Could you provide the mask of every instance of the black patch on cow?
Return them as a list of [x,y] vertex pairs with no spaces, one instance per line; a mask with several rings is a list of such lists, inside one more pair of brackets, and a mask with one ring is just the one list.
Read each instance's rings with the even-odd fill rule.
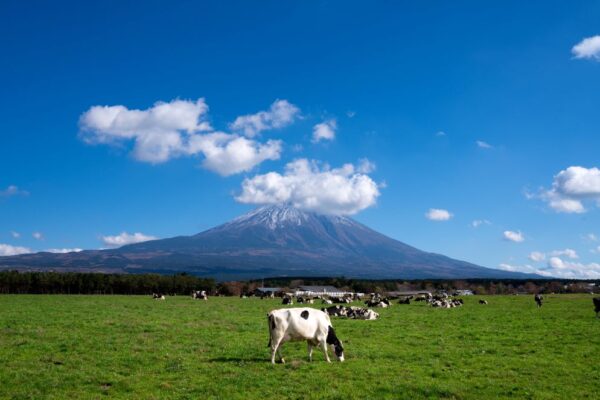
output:
[[598,314],[600,313],[600,297],[595,297],[597,298],[593,298],[593,302],[595,307],[595,311],[597,315]]
[[309,312],[307,310],[303,310],[305,311],[302,311],[300,315],[303,319],[307,320],[309,316]]

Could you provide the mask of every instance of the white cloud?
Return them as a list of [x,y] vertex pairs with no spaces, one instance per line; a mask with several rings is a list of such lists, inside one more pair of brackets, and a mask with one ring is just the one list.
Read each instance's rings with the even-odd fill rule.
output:
[[586,264],[574,262],[566,261],[563,260],[558,257],[551,257],[548,262],[548,269],[544,270],[542,274],[543,275],[569,279],[600,279],[600,264],[596,263],[590,263]]
[[571,213],[582,213],[586,211],[583,201],[591,201],[600,202],[600,169],[595,167],[591,168],[587,168],[578,166],[571,166],[554,176],[552,187],[550,190],[544,190],[539,196],[542,200],[546,201],[551,208],[558,212]]
[[190,142],[190,153],[202,152],[205,157],[202,163],[204,167],[221,175],[226,176],[250,170],[257,165],[266,160],[274,160],[279,159],[282,149],[282,142],[278,140],[270,140],[263,144],[257,142],[240,136],[228,134],[220,132],[216,132],[203,135],[196,135]]
[[535,251],[534,251],[530,253],[528,257],[531,261],[538,262],[545,260],[545,254],[541,252]]
[[11,256],[15,255],[32,253],[31,249],[24,247],[14,246],[6,244],[0,244],[0,256]]
[[532,273],[533,274],[538,273],[539,269],[536,268],[530,265],[527,265],[519,266],[506,263],[502,263],[499,265],[499,269],[512,272]]
[[9,197],[22,195],[20,196],[26,196],[30,193],[26,192],[28,191],[22,190],[18,187],[14,185],[9,185],[6,189],[2,190],[0,190],[0,197]]
[[129,109],[122,105],[112,106],[93,106],[80,117],[81,138],[85,141],[92,144],[103,143],[112,143],[128,140],[134,140],[133,156],[138,160],[153,163],[161,163],[184,153],[186,135],[192,135],[197,132],[211,130],[210,124],[202,120],[209,109],[203,98],[196,101],[176,100],[167,103],[163,102],[156,102],[152,107],[145,110]]
[[353,118],[356,114],[356,112],[354,111],[347,111],[346,116],[347,114],[348,118]]
[[37,240],[44,240],[44,235],[40,232],[33,232],[32,235],[33,238]]
[[[202,164],[206,168],[225,176],[250,170],[261,162],[280,158],[281,141],[271,140],[263,144],[237,135],[213,131],[206,119],[208,107],[202,98],[196,101],[174,100],[168,103],[159,102],[147,110],[130,110],[123,106],[93,106],[80,117],[81,136],[86,142],[94,144],[103,143],[110,144],[128,141],[134,141],[133,157],[141,162],[161,163],[177,157],[201,154],[205,157]],[[282,126],[286,113],[282,110],[288,102],[280,101],[284,106],[274,104],[272,108],[271,125]]]
[[489,220],[483,219],[476,219],[471,222],[471,225],[473,228],[477,228],[483,225],[491,225],[491,223]]
[[244,115],[236,118],[234,122],[230,124],[230,128],[234,131],[242,132],[246,137],[253,137],[263,131],[280,128],[290,125],[300,115],[300,109],[286,100],[276,100],[270,107],[269,111],[261,111],[255,114]]
[[550,256],[560,257],[561,256],[565,256],[572,259],[576,259],[579,258],[579,257],[576,251],[572,249],[566,248],[568,249],[551,251]]
[[364,174],[368,174],[374,172],[376,168],[376,165],[372,162],[366,158],[359,159],[359,163],[357,167],[357,172]]
[[10,233],[13,238],[17,239],[21,237],[21,234],[20,233],[15,231],[11,231]]
[[80,248],[50,248],[52,249],[47,249],[43,251],[53,253],[58,253],[62,254],[74,252],[80,252],[84,250]]
[[503,232],[503,236],[506,240],[514,242],[523,242],[525,239],[523,235],[520,231],[513,231],[507,230]]
[[288,203],[301,209],[327,214],[347,215],[354,214],[375,204],[377,198],[380,194],[377,184],[367,175],[358,171],[353,164],[345,164],[340,168],[331,169],[326,164],[321,168],[317,162],[304,159],[298,159],[286,165],[284,173],[271,172],[245,179],[242,185],[242,193],[235,199],[241,203],[258,204],[271,204]]
[[109,247],[118,247],[123,246],[129,244],[139,243],[151,240],[157,239],[156,237],[148,235],[143,234],[138,232],[133,234],[130,234],[126,232],[122,232],[121,234],[113,236],[103,236],[101,239],[104,244]]
[[592,242],[598,241],[598,237],[593,233],[589,233],[583,237],[585,238],[585,239]]
[[575,58],[582,59],[593,59],[600,60],[600,34],[595,36],[589,37],[584,39],[572,48],[572,52]]
[[500,264],[499,268],[508,271],[538,274],[547,277],[553,277],[567,279],[600,279],[600,264],[594,263],[585,264],[565,261],[557,257],[553,257],[548,260],[547,266],[544,268],[537,268],[530,265],[526,265],[518,266],[504,263]]
[[446,136],[448,135],[443,131],[438,131],[436,134],[437,137],[441,137]]
[[485,141],[477,140],[476,143],[479,148],[488,149],[490,149],[494,147]]
[[426,218],[433,221],[445,221],[450,220],[453,216],[453,214],[448,211],[444,209],[440,209],[430,208],[425,215]]
[[315,125],[314,125],[313,129],[312,140],[313,144],[323,140],[334,140],[335,138],[337,127],[337,122],[335,119],[331,119]]

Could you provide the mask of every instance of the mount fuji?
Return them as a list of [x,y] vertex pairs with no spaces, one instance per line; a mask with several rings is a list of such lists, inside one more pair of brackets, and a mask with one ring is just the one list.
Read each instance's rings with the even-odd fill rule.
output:
[[182,272],[221,279],[251,279],[267,277],[336,276],[371,279],[456,279],[479,278],[514,279],[539,278],[539,276],[487,268],[441,255],[420,250],[379,233],[348,217],[316,214],[285,205],[272,205],[259,208],[212,229],[190,236],[181,236],[127,245],[116,249],[83,251],[75,253],[57,254],[44,252],[0,258],[0,269],[10,269],[136,273],[147,272],[169,273]]

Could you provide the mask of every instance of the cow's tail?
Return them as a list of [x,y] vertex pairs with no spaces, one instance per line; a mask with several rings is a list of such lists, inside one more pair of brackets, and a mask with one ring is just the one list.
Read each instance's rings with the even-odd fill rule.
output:
[[269,341],[267,347],[271,347],[272,341],[272,333],[276,327],[275,320],[273,315],[269,313],[268,315],[269,335]]

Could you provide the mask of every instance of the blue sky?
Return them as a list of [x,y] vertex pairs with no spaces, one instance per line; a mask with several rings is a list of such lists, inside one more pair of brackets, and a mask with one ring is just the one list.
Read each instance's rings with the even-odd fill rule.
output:
[[487,266],[565,276],[600,277],[600,176],[598,106],[600,98],[600,2],[504,2],[493,5],[476,2],[275,2],[222,2],[200,5],[195,2],[145,2],[143,8],[132,2],[6,2],[0,4],[0,88],[0,137],[0,252],[7,254],[29,250],[99,248],[146,238],[193,234],[233,218],[258,204],[285,199],[308,209],[349,214],[378,231],[415,246]]

